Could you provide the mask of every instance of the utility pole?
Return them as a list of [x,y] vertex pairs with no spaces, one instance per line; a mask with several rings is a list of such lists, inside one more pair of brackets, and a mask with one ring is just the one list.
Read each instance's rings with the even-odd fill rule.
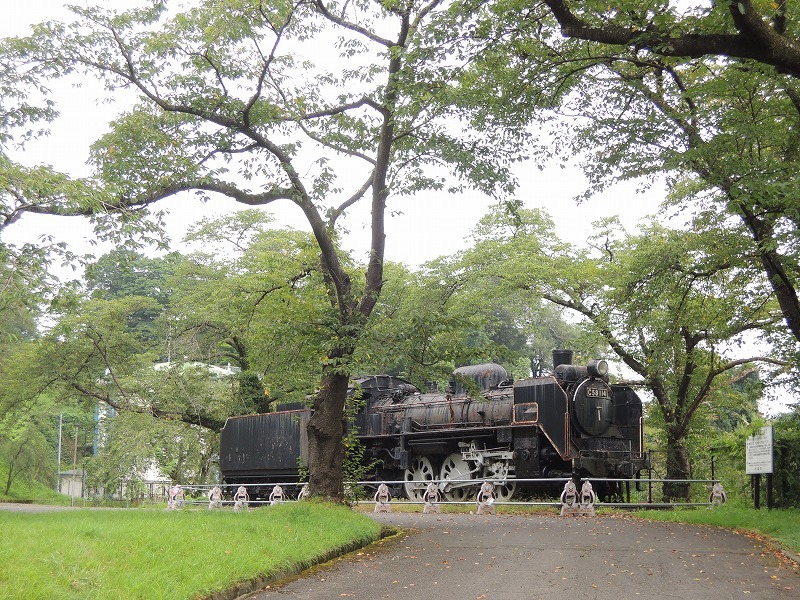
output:
[[59,417],[58,439],[57,450],[57,473],[56,490],[59,494],[61,490],[61,453],[62,443],[61,439],[62,435],[63,413],[64,412],[60,412]]
[[72,478],[72,483],[70,487],[71,497],[71,506],[74,506],[74,486],[76,483],[77,471],[76,467],[77,457],[78,435],[78,429],[77,424],[75,428],[75,433],[73,454],[72,469],[73,473]]

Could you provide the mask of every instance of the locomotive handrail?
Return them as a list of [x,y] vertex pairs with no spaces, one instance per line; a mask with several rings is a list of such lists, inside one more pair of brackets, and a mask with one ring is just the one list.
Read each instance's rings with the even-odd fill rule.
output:
[[485,425],[485,422],[476,420],[474,421],[470,421],[464,420],[464,421],[448,423],[432,423],[422,424],[420,423],[418,428],[421,430],[437,429],[442,427],[453,428],[463,428],[472,426]]

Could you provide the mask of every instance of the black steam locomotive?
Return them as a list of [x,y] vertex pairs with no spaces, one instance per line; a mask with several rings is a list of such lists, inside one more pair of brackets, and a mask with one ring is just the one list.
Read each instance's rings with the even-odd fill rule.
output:
[[[423,393],[403,378],[385,375],[357,378],[354,387],[361,394],[362,405],[354,424],[370,464],[377,464],[370,476],[377,481],[401,481],[406,496],[419,501],[429,481],[437,480],[446,499],[453,501],[470,500],[477,482],[493,479],[498,500],[510,499],[521,480],[578,476],[631,479],[648,466],[643,443],[642,402],[630,387],[608,383],[607,361],[593,360],[586,366],[572,366],[572,351],[554,351],[554,375],[511,381],[504,367],[493,363],[458,368],[446,393]],[[306,427],[311,409],[299,407],[293,410],[229,418],[220,435],[220,469],[227,484],[250,484],[297,480],[299,464],[307,458]]]

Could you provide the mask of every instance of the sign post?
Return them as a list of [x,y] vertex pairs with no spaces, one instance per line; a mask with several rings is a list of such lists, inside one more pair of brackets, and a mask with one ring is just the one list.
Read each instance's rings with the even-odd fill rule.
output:
[[762,427],[760,433],[746,438],[746,474],[753,475],[754,499],[754,509],[760,509],[760,492],[761,474],[767,474],[768,492],[767,490],[768,509],[772,509],[772,485],[773,463],[773,426]]

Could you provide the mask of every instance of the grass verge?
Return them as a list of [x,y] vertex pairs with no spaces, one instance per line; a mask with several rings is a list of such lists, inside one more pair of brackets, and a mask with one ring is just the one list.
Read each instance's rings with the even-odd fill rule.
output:
[[638,511],[636,515],[647,519],[719,526],[744,532],[748,532],[763,536],[774,542],[795,560],[800,560],[800,511],[775,509],[771,510],[762,509],[757,511],[752,507],[738,502],[730,502],[722,506],[711,509],[701,508],[693,509],[656,510]]
[[127,599],[204,598],[244,581],[270,577],[298,567],[308,566],[335,550],[375,540],[380,536],[380,524],[345,507],[305,502],[287,504],[240,513],[229,511],[177,511],[155,510],[75,511],[35,514],[0,512],[0,565],[0,597],[11,599],[43,598],[82,599],[89,597]]
[[59,493],[52,489],[40,483],[22,478],[18,478],[13,482],[8,495],[4,493],[5,484],[7,476],[8,468],[4,463],[0,462],[0,481],[3,485],[0,489],[0,502],[8,502],[35,503],[65,505],[69,505],[70,501],[69,497]]

